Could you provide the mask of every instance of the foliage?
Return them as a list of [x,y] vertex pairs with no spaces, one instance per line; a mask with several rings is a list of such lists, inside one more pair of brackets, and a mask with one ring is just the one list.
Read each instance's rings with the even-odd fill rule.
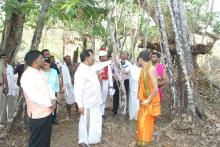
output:
[[104,29],[101,24],[102,20],[104,20],[106,16],[107,12],[104,8],[97,7],[95,1],[87,0],[74,0],[64,1],[56,0],[58,1],[54,1],[50,7],[47,17],[48,26],[49,25],[53,25],[61,21],[64,25],[65,27],[76,30],[82,33],[87,33],[98,36],[105,32],[102,30]]
[[[106,7],[106,2],[112,6],[116,3],[117,6],[124,5],[125,7],[118,25],[119,35],[124,34],[125,30],[129,28],[131,24],[129,24],[129,15],[130,11],[129,6],[130,0],[90,0],[52,0],[51,4],[46,17],[46,25],[48,28],[53,27],[57,27],[65,29],[69,29],[77,31],[83,34],[89,34],[98,38],[107,38],[108,35],[105,27],[102,22],[106,22],[106,17],[109,10]],[[210,13],[207,8],[208,2],[210,0],[185,0],[186,9],[190,30],[200,30],[204,28],[207,23],[207,19],[209,19],[209,25],[213,27],[213,32],[219,34],[220,32],[220,28],[219,13],[215,12],[214,13]],[[36,20],[41,8],[41,1],[25,0],[6,0],[0,9],[0,31],[2,31],[4,23],[4,19],[10,18],[12,12],[15,13],[22,13],[26,14],[26,18],[25,26],[35,28],[36,24]],[[132,10],[133,18],[140,17],[140,21],[138,25],[139,30],[143,33],[147,31],[148,38],[154,39],[158,37],[157,32],[157,27],[153,26],[149,27],[146,21],[146,10],[139,8],[138,1],[133,1]],[[167,7],[167,0],[162,0],[163,11],[166,20],[166,24],[169,28],[171,26],[170,21],[170,16],[169,11]],[[155,0],[151,0],[151,7],[153,8],[155,4]],[[112,18],[113,24],[116,19],[114,15]],[[131,22],[134,23],[138,22]]]
[[212,24],[213,32],[219,35],[220,35],[220,17],[219,13],[215,13],[213,23]]
[[214,33],[218,33],[219,29],[220,31],[218,19],[219,19],[219,12],[211,12],[209,7],[210,1],[208,0],[190,0],[185,3],[186,5],[186,10],[188,18],[189,25],[191,29],[192,30],[196,32],[206,28],[208,24],[208,26],[212,26],[213,28]]

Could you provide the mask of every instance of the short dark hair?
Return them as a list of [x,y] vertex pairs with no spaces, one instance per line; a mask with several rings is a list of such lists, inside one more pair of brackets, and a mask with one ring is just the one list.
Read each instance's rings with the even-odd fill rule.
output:
[[63,58],[64,61],[66,61],[66,57],[70,57],[71,59],[70,55],[65,55]]
[[144,60],[145,62],[149,61],[149,55],[148,51],[144,50],[145,51],[141,51],[139,54],[138,59],[140,59],[140,58]]
[[129,54],[129,52],[127,51],[123,51],[122,54],[130,55]]
[[44,53],[45,52],[47,51],[48,52],[50,51],[47,49],[43,49],[41,52],[42,56]]
[[80,54],[81,63],[82,62],[84,62],[86,58],[90,57],[90,53],[93,54],[93,50],[89,49],[85,50],[83,50]]
[[41,52],[36,50],[32,50],[30,51],[26,54],[24,59],[27,65],[30,66],[31,66],[34,61],[41,55]]
[[1,53],[0,56],[0,60],[3,56],[7,56],[5,53]]
[[91,52],[89,53],[94,54],[93,50],[91,49],[87,49],[84,51]]
[[151,55],[156,55],[159,59],[161,56],[162,55],[158,52],[152,52]]

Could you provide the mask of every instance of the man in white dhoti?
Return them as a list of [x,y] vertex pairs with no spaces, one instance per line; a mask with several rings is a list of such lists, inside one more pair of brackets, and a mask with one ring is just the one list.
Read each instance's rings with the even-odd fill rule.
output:
[[[101,80],[102,94],[103,104],[101,106],[102,117],[105,118],[105,111],[106,103],[108,95],[109,90],[112,90],[113,88],[112,72],[111,67],[109,64],[108,66],[104,67],[104,68],[99,74],[99,79]],[[104,62],[108,60],[108,54],[106,50],[106,48],[101,48],[99,52],[99,58],[100,62]]]
[[129,116],[130,120],[137,120],[137,115],[139,108],[139,101],[137,97],[138,91],[138,83],[141,70],[140,66],[139,68],[136,64],[129,66],[129,86],[130,90],[129,95]]
[[65,61],[61,66],[61,71],[63,83],[63,88],[65,96],[66,102],[66,106],[69,118],[69,119],[73,119],[72,118],[71,108],[73,104],[75,101],[73,90],[73,87],[71,78],[69,69],[67,64],[68,64],[67,60],[68,61],[64,56],[64,61]]
[[91,50],[84,50],[80,55],[81,62],[82,62],[77,69],[75,75],[74,80],[75,86],[74,91],[75,99],[78,105],[78,110],[81,115],[80,117],[79,126],[79,142],[78,142],[80,146],[88,146],[91,144],[96,144],[100,142],[101,141],[102,127],[102,123],[101,104],[103,104],[101,89],[97,73],[106,66],[110,64],[111,62],[112,61],[108,61],[101,63],[93,65],[94,63],[94,58],[93,51]]
[[14,111],[16,98],[15,97],[16,93],[14,76],[14,71],[12,66],[8,64],[8,58],[6,54],[2,54],[0,58],[4,60],[4,65],[6,69],[6,73],[8,85],[8,94],[3,96],[4,100],[2,105],[3,107],[2,106],[3,113],[3,117],[6,116],[8,117],[6,117],[8,121],[11,121],[12,117]]

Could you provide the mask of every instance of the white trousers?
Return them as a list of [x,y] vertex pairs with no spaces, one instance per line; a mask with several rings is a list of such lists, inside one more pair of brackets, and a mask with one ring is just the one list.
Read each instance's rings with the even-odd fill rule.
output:
[[107,80],[103,80],[102,92],[102,96],[103,104],[101,106],[101,112],[103,116],[105,113],[106,102],[108,94],[109,86],[109,81]]
[[77,143],[84,143],[88,145],[91,144],[96,144],[100,142],[101,141],[102,129],[102,117],[100,107],[99,105],[98,107],[87,109],[84,110],[84,115],[81,115],[79,123],[79,142]]

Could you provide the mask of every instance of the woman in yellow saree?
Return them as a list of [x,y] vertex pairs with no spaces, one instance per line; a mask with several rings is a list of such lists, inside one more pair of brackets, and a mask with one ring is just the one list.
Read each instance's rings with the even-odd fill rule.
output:
[[160,96],[158,91],[157,78],[156,70],[153,65],[149,62],[149,55],[147,51],[143,51],[139,53],[138,62],[141,67],[142,65],[142,69],[139,80],[138,94],[138,98],[140,102],[140,108],[138,114],[137,138],[137,145],[140,146],[145,146],[151,142],[152,140],[153,133],[154,129],[154,124],[155,118],[159,116],[160,114]]

